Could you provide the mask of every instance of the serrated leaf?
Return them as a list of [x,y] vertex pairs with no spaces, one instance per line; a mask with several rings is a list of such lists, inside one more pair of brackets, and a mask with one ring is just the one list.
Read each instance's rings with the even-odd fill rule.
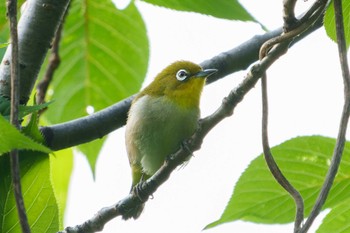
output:
[[73,165],[73,148],[62,150],[55,152],[55,155],[50,155],[51,179],[54,192],[57,202],[59,214],[59,221],[60,229],[63,229],[64,212],[66,207],[70,178],[72,173]]
[[[20,156],[20,160],[21,178],[22,190],[29,223],[32,232],[52,233],[59,231],[58,214],[58,210],[50,180],[50,165],[48,155],[46,154],[25,151]],[[13,233],[22,232],[20,226],[17,213],[11,180],[11,177],[9,156],[1,156],[0,161],[0,232]]]
[[[254,159],[241,176],[235,187],[230,200],[220,219],[208,225],[207,228],[213,227],[220,224],[237,220],[242,220],[260,223],[288,223],[294,221],[295,210],[295,206],[293,201],[286,191],[279,186],[270,173],[262,155]],[[272,152],[277,163],[284,174],[287,178],[297,189],[301,194],[304,199],[306,216],[309,214],[324,180],[325,175],[328,169],[335,143],[335,139],[319,136],[311,136],[309,137],[300,137],[292,139],[272,148]],[[347,141],[340,168],[324,208],[329,208],[334,207],[345,200],[348,196],[350,192],[350,181],[348,173],[350,169],[350,145]]]
[[1,116],[0,117],[0,130],[1,128],[0,137],[0,155],[1,155],[14,149],[31,150],[40,151],[46,153],[50,153],[51,151],[50,149],[44,146],[43,145],[33,141],[32,139],[22,134],[13,126]]
[[91,105],[97,111],[115,103],[120,100],[137,92],[140,88],[146,73],[148,62],[148,42],[145,26],[140,14],[132,2],[125,10],[118,10],[110,0],[88,1],[77,0],[72,2],[64,27],[63,38],[60,48],[60,54],[62,61],[54,77],[52,84],[54,92],[52,99],[57,100],[46,113],[48,120],[52,123],[58,123],[78,118],[87,115],[86,108]]
[[[37,112],[49,106],[52,102],[52,101],[49,102],[37,105],[30,106],[26,106],[20,105],[19,108],[19,113],[18,118],[19,120],[28,115],[32,113]],[[9,100],[1,96],[0,97],[0,114],[6,118],[7,119],[9,119],[10,115],[10,112],[11,104]]]
[[48,107],[52,102],[51,100],[50,102],[48,102],[41,104],[30,106],[19,106],[19,110],[20,110],[19,114],[19,118],[22,119],[23,117],[28,115],[39,111],[43,109]]
[[44,139],[42,134],[41,133],[39,129],[38,122],[38,113],[33,113],[30,118],[30,120],[28,124],[26,126],[22,128],[22,132],[26,135],[38,142],[43,143],[44,143]]
[[171,9],[182,11],[195,12],[220,18],[232,20],[249,21],[257,22],[240,3],[236,0],[229,0],[231,1],[223,0],[214,0],[216,1],[208,0],[190,0],[192,1],[184,0],[142,0],[142,1]]
[[[329,5],[326,11],[326,13],[324,17],[324,25],[327,35],[335,42],[337,41],[336,36],[335,18],[333,0]],[[348,48],[350,44],[350,1],[340,1],[342,2],[343,16],[344,27],[346,43]]]

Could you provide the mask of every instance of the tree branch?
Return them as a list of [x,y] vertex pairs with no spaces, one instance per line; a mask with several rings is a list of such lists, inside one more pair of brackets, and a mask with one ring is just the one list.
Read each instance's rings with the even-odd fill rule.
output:
[[323,185],[311,212],[309,216],[304,225],[300,231],[300,233],[305,233],[308,231],[316,217],[317,217],[322,207],[326,200],[330,190],[332,186],[340,164],[345,143],[346,139],[346,132],[348,124],[350,113],[350,75],[347,57],[346,40],[345,40],[343,20],[342,7],[342,0],[334,0],[335,19],[336,25],[336,31],[338,48],[339,56],[342,72],[344,87],[344,102],[342,114],[337,138],[336,144],[333,153],[332,160]]
[[293,27],[297,20],[295,16],[295,12],[294,12],[297,0],[283,0],[283,13],[284,27],[283,25],[284,31],[290,31]]
[[[127,114],[133,97],[129,97],[105,109],[88,116],[71,121],[51,126],[45,126],[40,129],[46,140],[46,145],[50,147],[53,150],[58,150],[85,143],[100,138],[117,129],[125,125]],[[255,36],[249,40],[233,49],[229,50],[201,63],[202,68],[214,68],[218,69],[218,72],[208,78],[207,83],[209,84],[230,74],[245,69],[259,58],[259,50],[262,44],[268,40],[282,34],[282,29],[276,29],[276,30],[260,35]],[[292,42],[295,43],[322,26],[322,20],[319,21]]]
[[[28,0],[26,7],[22,15],[18,25],[19,53],[19,66],[20,70],[19,74],[20,80],[23,80],[20,90],[20,103],[25,104],[28,100],[39,71],[47,52],[50,47],[51,42],[70,0]],[[0,65],[0,95],[10,98],[10,78],[11,46],[9,46]]]
[[265,58],[259,63],[253,66],[240,85],[236,89],[232,90],[229,94],[223,101],[221,105],[212,115],[200,120],[199,127],[195,134],[175,153],[167,157],[167,159],[159,170],[150,178],[144,182],[140,183],[137,188],[137,193],[132,193],[114,205],[102,209],[92,218],[80,225],[73,227],[68,227],[60,233],[63,233],[94,232],[101,231],[106,223],[117,216],[123,216],[148,200],[148,199],[158,188],[162,184],[168,179],[173,170],[174,170],[191,156],[193,151],[197,150],[200,148],[204,138],[212,128],[225,118],[232,115],[234,109],[237,105],[244,97],[255,85],[265,70],[280,56],[285,53],[285,49],[280,46],[273,49],[266,58]]

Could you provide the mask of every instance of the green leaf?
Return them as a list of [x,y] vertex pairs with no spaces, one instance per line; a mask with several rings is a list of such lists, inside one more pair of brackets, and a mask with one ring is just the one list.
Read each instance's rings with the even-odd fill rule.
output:
[[[235,187],[230,200],[220,219],[208,225],[208,228],[224,223],[239,220],[270,224],[275,223],[288,223],[294,221],[295,209],[294,202],[285,190],[278,185],[269,171],[262,155],[254,159],[241,176]],[[334,139],[318,136],[312,136],[308,137],[300,137],[292,139],[272,148],[272,152],[277,163],[284,174],[290,182],[294,185],[304,198],[306,216],[309,214],[324,180],[325,175],[328,169],[335,143]],[[349,177],[350,163],[350,144],[346,142],[346,147],[344,151],[342,163],[324,208],[332,208],[347,199],[350,192],[350,181]]]
[[22,132],[26,135],[38,142],[43,143],[45,142],[44,138],[39,129],[38,122],[38,113],[33,113],[30,118],[30,120],[28,124],[24,127],[22,128]]
[[[8,20],[6,16],[6,1],[0,1],[0,42],[2,43],[6,42],[9,38],[9,27]],[[6,49],[0,49],[0,56],[1,60],[5,53]]]
[[13,126],[1,116],[0,117],[0,130],[1,128],[0,137],[0,155],[1,155],[12,150],[13,149],[21,149],[39,151],[47,153],[51,153],[51,150],[44,146],[36,142],[35,142],[30,138],[22,134]]
[[0,48],[5,48],[11,43],[0,43]]
[[[337,41],[336,36],[335,18],[333,0],[329,5],[326,11],[326,13],[324,19],[324,25],[327,35],[335,42]],[[348,49],[350,42],[350,1],[342,1],[343,17],[345,36],[347,47]]]
[[[42,104],[30,106],[26,106],[20,105],[19,108],[19,114],[18,119],[20,120],[24,117],[32,113],[37,112],[47,107],[48,107],[48,105],[52,103],[52,101],[50,102],[44,103]],[[10,115],[10,112],[11,104],[9,100],[1,96],[0,97],[0,114],[6,118],[7,119],[9,119]]]
[[192,1],[186,0],[142,0],[142,1],[171,9],[190,12],[195,12],[220,18],[232,20],[249,21],[257,22],[245,9],[237,0],[229,0],[231,1],[223,0],[190,0]]
[[28,115],[39,111],[43,109],[48,107],[52,102],[51,100],[50,102],[48,102],[41,104],[30,106],[19,106],[19,110],[20,110],[19,114],[19,118],[22,119],[23,117]]
[[78,146],[78,149],[84,154],[85,154],[91,168],[93,175],[95,175],[95,168],[98,155],[104,143],[106,138],[100,138],[102,139],[95,140],[91,142],[83,144]]
[[[1,45],[0,48],[4,48],[1,46],[6,46],[9,44],[7,43],[2,43],[5,42],[9,39],[9,25],[7,16],[6,11],[7,13],[6,6],[6,1],[0,1],[0,41]],[[18,9],[18,13],[21,5],[26,1],[24,0],[21,0],[17,1]],[[2,58],[6,50],[7,49],[0,49],[0,58]]]
[[[48,155],[40,153],[27,151],[20,154],[20,158],[21,180],[23,196],[29,222],[32,232],[50,233],[59,231],[58,213],[58,209],[57,205],[51,184],[50,177],[50,164]],[[0,157],[0,228],[0,232],[13,233],[21,232],[16,208],[11,179],[9,155]]]
[[56,101],[46,113],[48,120],[52,123],[58,123],[78,118],[87,115],[86,108],[91,105],[97,111],[115,103],[139,91],[147,70],[149,53],[148,42],[145,25],[138,10],[133,3],[123,10],[118,10],[110,0],[88,1],[77,0],[72,2],[64,27],[63,38],[60,48],[60,54],[62,61],[54,77],[52,84],[54,92],[52,97]]
[[[96,112],[107,107],[139,91],[145,76],[148,67],[149,47],[145,24],[133,2],[125,10],[118,10],[110,0],[90,1],[86,6],[86,1],[77,0],[72,2],[64,28],[60,51],[62,61],[55,75],[52,85],[54,92],[52,99],[56,100],[45,114],[49,123],[58,123],[82,117],[87,115],[86,108],[91,105]],[[93,170],[103,141],[100,141],[98,147],[94,141],[92,145],[85,145],[80,148],[86,155]]]
[[55,155],[50,155],[51,175],[51,179],[55,196],[56,197],[59,213],[59,221],[60,229],[63,229],[64,212],[66,207],[70,178],[72,173],[73,165],[73,148],[62,150],[55,152]]
[[323,220],[322,223],[316,232],[319,233],[346,233],[350,232],[350,224],[349,220],[350,216],[350,212],[349,199],[346,199],[345,201],[337,206],[331,210]]

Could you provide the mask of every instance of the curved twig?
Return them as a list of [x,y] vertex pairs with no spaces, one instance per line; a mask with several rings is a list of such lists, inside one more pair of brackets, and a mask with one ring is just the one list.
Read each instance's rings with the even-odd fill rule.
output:
[[[266,73],[264,73],[262,77],[261,83],[262,89],[262,140],[264,155],[267,164],[272,174],[278,183],[290,194],[294,201],[296,206],[296,210],[294,226],[294,232],[298,232],[301,228],[302,223],[304,218],[304,202],[302,197],[298,191],[294,187],[283,174],[279,168],[273,157],[268,140],[268,103],[266,77]],[[264,58],[272,47],[277,44],[281,46],[284,45],[288,45],[293,39],[295,37],[308,28],[321,16],[324,11],[327,2],[323,2],[325,3],[319,7],[315,9],[312,7],[306,15],[310,15],[308,21],[305,21],[296,28],[281,35],[268,41],[261,47],[260,54],[260,59]],[[285,22],[285,25],[289,23],[290,22]],[[314,11],[310,13],[311,9]],[[294,4],[292,2],[288,4]]]
[[[55,72],[59,66],[61,61],[59,53],[59,48],[61,40],[63,26],[69,10],[69,4],[64,14],[63,18],[58,27],[53,39],[50,58],[49,59],[49,63],[47,67],[46,71],[42,80],[37,84],[36,89],[37,91],[36,96],[36,100],[37,104],[41,104],[45,102],[45,98],[47,93],[47,91],[52,80]],[[46,108],[39,112],[41,113],[46,110]]]
[[270,147],[268,139],[268,104],[266,80],[266,75],[265,73],[261,79],[262,91],[262,139],[264,157],[266,162],[271,172],[276,180],[291,196],[294,200],[296,206],[296,210],[294,228],[294,232],[298,232],[302,223],[304,215],[304,204],[302,196],[300,194],[282,173],[273,157]]
[[310,214],[304,225],[300,231],[300,233],[304,233],[308,231],[316,217],[317,217],[322,207],[326,200],[333,183],[335,177],[337,173],[341,160],[346,138],[345,136],[348,124],[350,113],[350,75],[348,63],[347,58],[346,42],[344,32],[342,8],[342,0],[334,0],[335,17],[336,25],[337,42],[338,46],[339,56],[342,72],[344,87],[344,100],[345,98],[339,129],[337,139],[333,154],[331,163],[324,182],[318,197]]
[[284,27],[284,31],[290,31],[294,26],[297,21],[298,21],[295,15],[295,8],[297,0],[283,0],[283,16],[284,24],[283,29]]

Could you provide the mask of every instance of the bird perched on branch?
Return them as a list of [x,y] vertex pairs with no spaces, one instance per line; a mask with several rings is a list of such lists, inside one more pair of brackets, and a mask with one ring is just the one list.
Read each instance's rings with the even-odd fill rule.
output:
[[[177,61],[167,67],[157,75],[153,82],[139,93],[132,102],[127,121],[125,138],[127,151],[132,172],[132,190],[140,181],[145,180],[154,174],[161,166],[164,162],[167,156],[175,152],[180,147],[182,142],[193,135],[197,127],[200,114],[199,104],[200,102],[200,97],[206,78],[217,71],[216,69],[207,69],[203,70],[199,65],[186,61]],[[140,206],[128,215],[124,215],[125,219],[133,217],[135,220],[141,213],[144,206]]]

